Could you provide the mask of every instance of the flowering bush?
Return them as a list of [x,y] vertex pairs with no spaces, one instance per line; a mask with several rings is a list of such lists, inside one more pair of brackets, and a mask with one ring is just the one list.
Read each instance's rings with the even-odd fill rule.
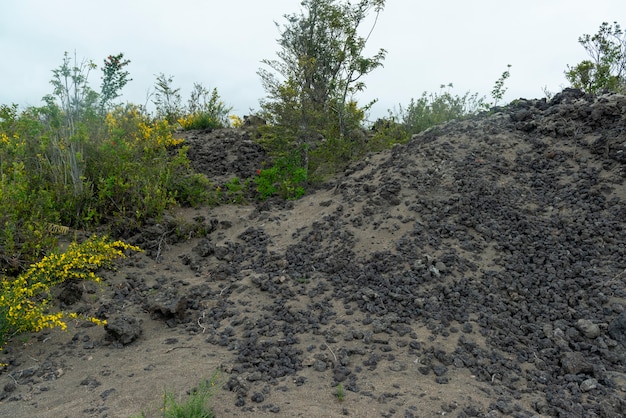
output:
[[219,96],[217,89],[209,91],[200,84],[195,83],[186,111],[187,115],[178,118],[178,122],[184,130],[201,129],[213,129],[222,128],[228,126],[228,114],[231,109],[226,106]]
[[[124,257],[124,250],[142,251],[138,248],[119,241],[111,242],[104,237],[94,236],[81,244],[72,243],[64,253],[52,253],[31,266],[28,270],[15,279],[3,277],[0,282],[0,348],[4,346],[7,340],[16,335],[25,332],[32,331],[36,332],[46,328],[59,327],[66,330],[65,313],[61,312],[50,313],[51,299],[51,290],[54,286],[70,280],[78,281],[87,280],[98,282],[101,280],[93,272],[100,268],[111,268],[113,259]],[[96,318],[86,318],[97,324],[106,323]],[[68,318],[78,318],[77,314],[69,313]]]
[[182,117],[178,119],[178,122],[184,130],[190,130],[213,129],[222,128],[223,124],[212,115],[208,113],[204,112],[198,112],[196,113],[190,114]]
[[[45,96],[43,106],[18,111],[18,105],[0,105],[0,274],[16,277],[29,265],[55,246],[57,235],[48,229],[50,225],[85,229],[111,221],[118,222],[129,228],[138,227],[148,218],[159,218],[165,210],[175,205],[195,205],[216,203],[217,199],[213,186],[205,175],[193,172],[182,140],[173,136],[176,119],[154,118],[140,105],[116,105],[112,102],[129,79],[123,68],[129,62],[120,54],[108,56],[103,69],[103,86],[99,105],[97,92],[89,88],[88,73],[94,66],[90,63],[73,67],[67,54],[60,69],[53,71],[54,94]],[[190,114],[209,115],[217,122],[228,125],[228,110],[220,100],[216,90],[210,91],[197,86],[190,104]]]
[[152,121],[148,115],[142,112],[138,106],[132,105],[126,106],[120,106],[107,113],[105,120],[105,124],[109,140],[120,144],[125,143],[133,150],[137,152],[146,152],[152,150],[166,148],[180,145],[184,140],[173,138],[172,130],[167,120],[163,119]]
[[230,122],[230,126],[233,128],[240,128],[243,126],[243,122],[241,118],[239,116],[235,115],[229,115],[228,118]]

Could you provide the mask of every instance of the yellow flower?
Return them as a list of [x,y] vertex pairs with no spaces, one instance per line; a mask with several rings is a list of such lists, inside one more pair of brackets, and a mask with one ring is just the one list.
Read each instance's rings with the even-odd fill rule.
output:
[[[127,244],[121,241],[110,242],[104,237],[93,237],[81,244],[72,243],[63,254],[51,254],[32,264],[26,272],[15,279],[0,278],[0,323],[4,323],[0,336],[0,349],[8,336],[28,331],[39,331],[45,328],[58,327],[65,330],[67,326],[64,320],[64,313],[60,312],[51,314],[46,312],[49,304],[49,292],[51,287],[68,279],[100,281],[93,271],[101,267],[110,267],[112,260],[125,256],[123,250],[142,251],[138,247]],[[95,318],[85,317],[83,318],[100,325],[107,322]],[[78,319],[79,315],[75,313],[69,313],[68,318]]]

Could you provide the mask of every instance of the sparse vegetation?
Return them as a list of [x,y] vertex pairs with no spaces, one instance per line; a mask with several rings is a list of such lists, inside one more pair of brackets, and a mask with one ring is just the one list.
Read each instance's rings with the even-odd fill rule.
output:
[[224,188],[219,190],[221,194],[221,200],[226,203],[230,203],[241,204],[246,201],[246,194],[249,189],[250,185],[250,178],[242,181],[239,177],[234,177],[229,181],[225,184]]
[[195,83],[188,104],[186,111],[186,115],[178,120],[183,129],[187,130],[196,129],[210,129],[223,128],[229,125],[229,120],[228,115],[232,108],[226,107],[220,98],[216,88],[210,91],[198,83]]
[[598,31],[595,35],[584,34],[577,40],[584,48],[589,55],[591,59],[585,60],[574,66],[568,66],[564,75],[574,88],[579,88],[588,93],[598,93],[604,90],[614,92],[626,92],[626,35],[619,24],[615,22],[611,25],[607,22],[603,22],[600,26]]
[[[156,75],[153,115],[140,105],[115,103],[130,79],[124,54],[109,55],[104,61],[99,92],[90,86],[89,79],[97,64],[65,53],[61,65],[52,71],[52,93],[44,96],[42,105],[20,110],[17,105],[0,104],[0,349],[13,337],[22,333],[57,327],[66,329],[65,318],[81,318],[102,325],[101,319],[58,311],[53,305],[53,287],[69,281],[99,281],[94,271],[112,266],[112,261],[140,248],[122,242],[94,237],[82,243],[72,243],[64,253],[57,252],[57,235],[76,227],[90,231],[99,226],[123,222],[126,230],[140,228],[148,219],[161,219],[167,210],[178,205],[197,206],[224,203],[245,204],[254,192],[259,200],[272,198],[299,199],[312,183],[324,181],[367,153],[380,151],[408,141],[411,136],[439,124],[493,109],[504,99],[510,64],[494,84],[490,101],[476,93],[453,94],[453,84],[441,85],[439,92],[425,93],[366,128],[366,115],[373,103],[359,104],[355,96],[366,88],[363,77],[382,66],[387,51],[380,49],[371,57],[363,54],[378,17],[385,7],[385,0],[361,0],[354,2],[331,0],[303,0],[301,14],[285,15],[286,24],[280,27],[278,59],[263,61],[267,68],[258,71],[268,96],[261,101],[261,114],[270,124],[257,127],[260,142],[270,154],[273,160],[248,178],[235,177],[216,188],[209,178],[192,170],[184,141],[175,135],[177,129],[190,130],[241,127],[242,122],[223,101],[216,88],[210,90],[196,82],[185,106],[179,88],[173,87],[173,76]],[[592,58],[567,69],[565,76],[572,86],[590,93],[626,91],[626,36],[618,23],[603,23],[596,35],[584,35],[578,40]],[[166,390],[161,411],[163,417],[213,417],[208,402],[215,387],[215,377],[202,383],[183,400]],[[364,36],[358,31],[371,13],[376,18]],[[344,386],[339,382],[334,393],[339,402],[344,401]],[[308,277],[298,277],[297,283],[308,283]]]
[[[163,418],[210,418],[215,417],[208,403],[215,391],[218,378],[218,374],[216,372],[211,379],[202,381],[198,387],[191,390],[185,400],[173,393],[166,390],[163,395],[163,402],[158,415]],[[146,412],[142,412],[137,418],[145,418],[154,416]]]
[[[505,82],[510,76],[511,65],[507,65],[507,68],[496,81],[491,92],[491,103],[487,98],[476,93],[467,92],[462,95],[452,94],[451,89],[455,86],[451,83],[440,86],[440,91],[431,93],[424,92],[419,99],[411,99],[408,106],[404,108],[400,105],[398,114],[393,116],[385,123],[388,132],[390,128],[395,128],[395,137],[399,138],[398,142],[409,136],[423,131],[431,127],[451,120],[465,118],[496,107],[503,98],[506,91]],[[397,133],[398,127],[404,129],[407,135],[403,136]],[[396,124],[396,120],[400,121],[400,125]]]
[[[0,272],[14,276],[55,246],[54,233],[47,228],[50,224],[79,228],[88,228],[116,220],[137,228],[147,219],[160,217],[166,209],[176,204],[197,205],[218,201],[208,179],[192,171],[181,139],[174,138],[172,125],[165,118],[151,117],[140,105],[111,105],[128,78],[119,73],[125,62],[121,60],[122,54],[105,60],[103,92],[99,95],[89,87],[88,76],[94,65],[85,61],[72,64],[67,53],[60,67],[53,71],[54,94],[44,97],[45,106],[28,108],[19,113],[17,106],[1,105],[0,113]],[[106,64],[113,59],[116,63],[112,68]],[[209,101],[218,99],[215,90]]]
[[272,196],[277,195],[285,199],[297,199],[305,194],[305,186],[307,179],[307,171],[302,166],[299,154],[293,153],[290,155],[284,155],[275,159],[273,165],[266,169],[260,169],[257,176],[255,177],[256,189],[259,194],[260,199],[264,200]]
[[440,91],[431,93],[423,92],[422,96],[418,99],[412,99],[406,108],[400,107],[398,118],[401,122],[403,128],[410,134],[416,134],[438,124],[470,115],[487,108],[485,98],[480,96],[476,93],[467,92],[462,95],[454,95],[451,91],[453,84],[440,85]]
[[339,383],[336,388],[336,390],[335,395],[339,402],[340,402],[344,401],[345,395],[344,388],[342,384],[343,383]]

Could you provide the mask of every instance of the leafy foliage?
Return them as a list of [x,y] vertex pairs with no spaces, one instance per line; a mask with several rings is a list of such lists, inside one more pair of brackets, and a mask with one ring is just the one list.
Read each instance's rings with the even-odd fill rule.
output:
[[208,401],[214,393],[215,377],[209,381],[206,380],[201,383],[198,388],[192,391],[185,401],[179,402],[173,393],[165,391],[162,410],[164,418],[210,418],[215,417],[208,405]]
[[129,72],[122,69],[131,63],[129,60],[124,60],[124,54],[121,53],[117,55],[110,55],[104,60],[104,64],[102,68],[103,73],[100,97],[100,110],[103,111],[109,107],[114,99],[120,96],[120,92],[127,83],[133,80],[128,78]]
[[[206,177],[192,171],[182,140],[173,137],[173,126],[163,119],[153,119],[141,107],[134,105],[109,106],[107,113],[100,112],[97,100],[98,95],[88,86],[88,72],[94,67],[86,61],[73,64],[66,53],[62,65],[53,72],[54,93],[45,97],[43,107],[30,107],[19,113],[17,106],[0,105],[0,273],[15,275],[54,246],[55,236],[49,225],[79,228],[88,228],[114,219],[131,227],[139,226],[146,219],[160,217],[165,210],[175,204],[194,205],[217,202],[215,191]],[[118,95],[126,76],[111,76],[109,98]],[[124,63],[121,54],[114,59],[119,60],[111,74],[115,74]]]
[[184,130],[221,128],[229,126],[228,114],[231,110],[221,99],[216,88],[209,90],[199,83],[194,83],[187,106],[182,105],[182,97],[180,93],[180,88],[173,88],[173,76],[167,77],[161,73],[157,78],[153,102],[156,106],[157,118],[164,119],[172,126],[178,123]]
[[180,88],[175,88],[172,86],[173,80],[173,76],[166,77],[162,72],[157,77],[155,85],[155,92],[154,94],[153,103],[156,107],[157,117],[164,119],[173,126],[183,115],[182,97],[180,93]]
[[186,116],[181,117],[178,121],[184,130],[199,129],[210,129],[223,128],[229,125],[229,119],[228,115],[232,108],[226,107],[220,98],[216,88],[210,91],[198,83],[194,83],[194,87],[191,93],[186,112]]
[[392,147],[396,144],[402,144],[407,142],[410,138],[411,134],[402,123],[398,122],[396,117],[392,115],[389,116],[391,117],[377,120],[372,127],[373,134],[367,143],[367,152],[378,152]]
[[275,159],[272,166],[266,169],[260,169],[257,174],[255,181],[260,198],[264,200],[272,196],[279,196],[285,199],[297,199],[301,197],[305,194],[305,186],[307,179],[307,170],[303,168],[299,153],[295,152],[289,154],[285,154]]
[[460,96],[451,93],[452,83],[440,86],[440,92],[430,93],[424,92],[419,99],[411,99],[408,106],[405,108],[400,107],[400,118],[404,127],[409,134],[416,134],[438,124],[472,114],[486,107],[484,98],[479,97],[477,93],[473,93],[467,92]]
[[583,61],[572,67],[568,66],[564,74],[573,87],[579,88],[589,93],[597,93],[603,90],[615,92],[626,92],[626,35],[619,24],[614,21],[612,26],[607,22],[603,22],[595,35],[586,34],[578,38],[578,42],[585,48],[591,59]]
[[90,165],[88,177],[94,180],[95,202],[95,212],[102,214],[108,214],[115,217],[132,218],[139,222],[147,218],[160,216],[166,209],[180,201],[194,205],[210,198],[209,194],[200,192],[208,184],[192,172],[186,155],[187,147],[180,147],[182,140],[173,138],[171,127],[167,121],[158,119],[153,122],[135,106],[131,105],[125,107],[119,107],[106,116],[106,139],[95,151],[101,158]]
[[511,64],[508,64],[506,70],[502,74],[500,78],[495,82],[492,90],[491,95],[494,101],[489,107],[493,107],[497,106],[504,96],[506,92],[507,88],[505,88],[505,82],[510,76],[510,72]]
[[237,204],[241,204],[246,202],[246,194],[249,189],[251,181],[250,179],[242,180],[238,177],[234,177],[224,185],[224,188],[218,190],[220,194],[220,200],[223,202]]
[[372,10],[376,16],[371,32],[379,14],[383,10],[385,2],[381,0],[361,0],[356,4],[331,0],[304,0],[302,4],[303,10],[300,14],[284,16],[287,22],[284,26],[279,26],[280,32],[278,59],[263,61],[271,70],[263,69],[258,71],[268,96],[262,103],[265,118],[278,127],[280,140],[292,150],[304,151],[302,162],[303,168],[308,169],[308,149],[322,138],[336,137],[342,139],[349,136],[351,130],[358,127],[362,119],[363,110],[355,108],[353,96],[366,87],[361,78],[382,65],[386,52],[383,48],[371,57],[365,57],[363,53],[369,36],[360,36],[358,30]]
[[439,92],[432,93],[424,92],[419,99],[411,99],[408,106],[404,108],[400,105],[398,117],[393,116],[391,121],[400,120],[401,124],[409,135],[415,134],[437,125],[451,120],[463,118],[495,108],[506,92],[505,82],[510,76],[510,63],[507,68],[495,82],[491,94],[493,101],[489,102],[485,96],[481,96],[477,93],[466,92],[462,95],[452,93],[453,84],[441,85]]
[[160,416],[164,418],[210,418],[215,417],[208,404],[210,399],[214,394],[216,389],[219,387],[218,380],[219,375],[216,371],[211,378],[207,380],[203,380],[198,387],[188,392],[188,396],[184,399],[172,392],[166,390],[163,395],[163,400],[158,412],[153,414],[145,411],[132,418],[143,418],[149,416]]

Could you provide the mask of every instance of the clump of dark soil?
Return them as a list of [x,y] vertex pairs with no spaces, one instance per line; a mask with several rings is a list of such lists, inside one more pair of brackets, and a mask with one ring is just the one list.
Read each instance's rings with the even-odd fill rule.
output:
[[[300,200],[182,211],[128,240],[150,250],[121,262],[117,272],[105,273],[107,287],[88,286],[72,306],[110,321],[106,329],[78,325],[65,334],[57,330],[10,343],[4,355],[9,364],[0,374],[0,416],[128,416],[157,405],[163,389],[186,391],[219,369],[219,385],[213,403],[217,416],[363,416],[404,417],[441,415],[497,417],[508,416],[621,417],[626,408],[626,99],[620,95],[588,96],[576,90],[565,90],[550,101],[521,99],[494,113],[439,126],[417,135],[408,143],[354,164],[320,190]],[[186,134],[194,166],[219,182],[251,176],[267,157],[245,131],[227,130]],[[201,237],[185,240],[169,232],[174,224],[203,232]],[[346,392],[342,402],[336,397],[338,385]]]

